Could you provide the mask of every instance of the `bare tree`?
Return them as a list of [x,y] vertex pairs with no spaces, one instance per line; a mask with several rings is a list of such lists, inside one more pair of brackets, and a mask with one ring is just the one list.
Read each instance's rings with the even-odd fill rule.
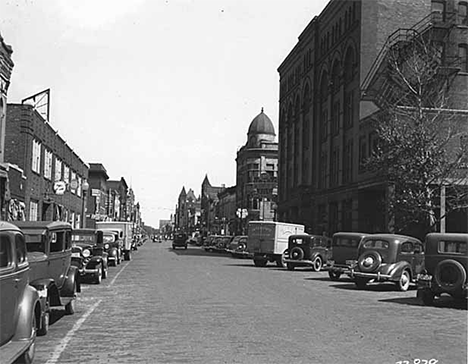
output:
[[[388,183],[388,195],[386,200],[387,212],[394,220],[396,232],[406,231],[417,226],[419,232],[423,234],[434,229],[441,220],[450,212],[468,208],[468,110],[455,110],[450,104],[451,81],[456,73],[456,69],[447,64],[443,57],[443,52],[439,45],[422,36],[413,36],[410,42],[395,43],[389,50],[384,60],[385,66],[380,76],[384,81],[380,84],[379,103],[380,111],[371,120],[378,139],[366,164],[369,170],[381,175]],[[445,196],[441,195],[441,188]]]

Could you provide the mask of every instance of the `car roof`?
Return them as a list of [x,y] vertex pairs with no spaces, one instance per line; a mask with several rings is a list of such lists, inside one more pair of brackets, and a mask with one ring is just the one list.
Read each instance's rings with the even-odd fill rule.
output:
[[60,221],[17,221],[13,222],[13,223],[21,229],[23,230],[28,229],[60,229],[66,228],[64,229],[70,229],[72,228],[71,224],[66,222]]
[[371,233],[359,232],[338,232],[332,235],[335,236],[351,236],[362,237],[372,235]]
[[4,221],[0,221],[0,231],[21,231],[19,227],[9,222]]
[[95,234],[98,230],[90,228],[81,228],[79,229],[73,229],[73,233],[76,233]]
[[331,239],[329,237],[322,235],[317,235],[304,233],[302,234],[293,234],[288,237],[292,237],[295,238],[304,237],[321,238]]
[[385,233],[381,233],[383,234],[370,234],[370,235],[363,238],[363,240],[376,239],[381,239],[394,240],[398,242],[399,243],[410,240],[416,242],[421,242],[420,240],[414,237],[405,235],[395,234]]
[[449,239],[457,241],[463,241],[468,242],[468,234],[466,233],[430,233],[426,235],[426,241],[429,241],[443,239]]

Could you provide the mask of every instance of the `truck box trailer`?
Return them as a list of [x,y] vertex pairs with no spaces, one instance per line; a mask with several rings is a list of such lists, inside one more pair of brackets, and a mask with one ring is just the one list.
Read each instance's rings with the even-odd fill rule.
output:
[[248,236],[247,245],[249,253],[253,254],[253,258],[255,266],[260,267],[264,267],[269,262],[276,262],[277,265],[281,267],[285,267],[284,256],[288,246],[288,238],[290,235],[304,233],[305,229],[305,225],[280,222],[262,221],[251,221],[248,225]]
[[132,233],[132,222],[108,221],[103,222],[96,222],[96,230],[111,230],[119,232],[119,238],[122,239],[123,244],[123,248],[122,250],[125,260],[130,260],[131,258],[132,242],[133,238]]

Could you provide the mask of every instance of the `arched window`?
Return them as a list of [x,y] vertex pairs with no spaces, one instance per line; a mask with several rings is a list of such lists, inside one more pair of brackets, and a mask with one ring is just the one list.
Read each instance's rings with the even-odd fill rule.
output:
[[460,1],[458,4],[458,14],[459,20],[458,24],[464,25],[468,25],[468,2],[466,1]]
[[468,46],[467,44],[459,44],[459,53],[460,67],[462,72],[468,72],[468,58],[467,54]]
[[349,83],[353,80],[354,76],[354,62],[355,64],[354,55],[354,51],[352,47],[348,47],[345,57],[344,62],[344,74],[343,76],[345,85]]

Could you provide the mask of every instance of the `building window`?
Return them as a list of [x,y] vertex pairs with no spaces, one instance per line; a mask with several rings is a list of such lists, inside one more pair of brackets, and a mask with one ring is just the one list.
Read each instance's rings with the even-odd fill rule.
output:
[[76,191],[77,195],[77,196],[81,197],[82,185],[82,178],[79,176],[77,176],[77,184],[78,186]]
[[56,158],[55,161],[55,181],[61,181],[62,179],[62,163],[60,159]]
[[53,157],[52,152],[46,149],[45,149],[44,168],[44,177],[50,180],[52,179],[52,167]]
[[434,20],[439,21],[445,21],[445,2],[441,1],[433,1],[431,5],[432,5],[432,12]]
[[344,103],[344,128],[347,129],[352,127],[353,125],[353,121],[354,107],[353,103],[354,95],[354,91],[350,91],[345,94]]
[[349,139],[345,144],[344,148],[343,159],[343,183],[348,183],[352,181],[352,177],[353,157],[353,139]]
[[[70,183],[71,182],[75,181],[76,183],[76,174],[73,170],[71,173],[71,179]],[[71,189],[71,193],[75,194],[76,192],[76,188],[71,188],[70,191]]]
[[69,175],[70,175],[70,171],[68,166],[64,164],[63,179],[66,184],[69,184],[70,180]]
[[343,231],[352,231],[352,199],[349,199],[342,202],[342,216],[341,227]]
[[458,3],[458,13],[459,21],[458,23],[462,25],[468,25],[468,2],[464,1],[462,1]]
[[326,186],[326,181],[328,169],[328,165],[327,161],[328,157],[326,152],[321,152],[320,160],[319,165],[319,188],[325,188]]
[[339,132],[339,128],[340,108],[340,101],[338,100],[334,102],[332,112],[332,118],[331,131],[332,135],[337,135]]
[[459,47],[459,53],[460,67],[462,72],[468,72],[468,58],[467,54],[468,46],[467,44],[460,44]]
[[328,112],[327,110],[323,110],[322,114],[321,123],[320,122],[321,126],[320,128],[321,130],[321,137],[322,143],[324,140],[325,142],[327,138],[328,118]]
[[31,221],[38,221],[38,202],[36,201],[31,200],[30,202],[29,219]]
[[329,235],[331,235],[338,231],[338,203],[334,202],[330,203],[329,210]]
[[33,140],[32,159],[32,171],[36,172],[36,173],[40,174],[41,158],[41,144],[38,140]]

